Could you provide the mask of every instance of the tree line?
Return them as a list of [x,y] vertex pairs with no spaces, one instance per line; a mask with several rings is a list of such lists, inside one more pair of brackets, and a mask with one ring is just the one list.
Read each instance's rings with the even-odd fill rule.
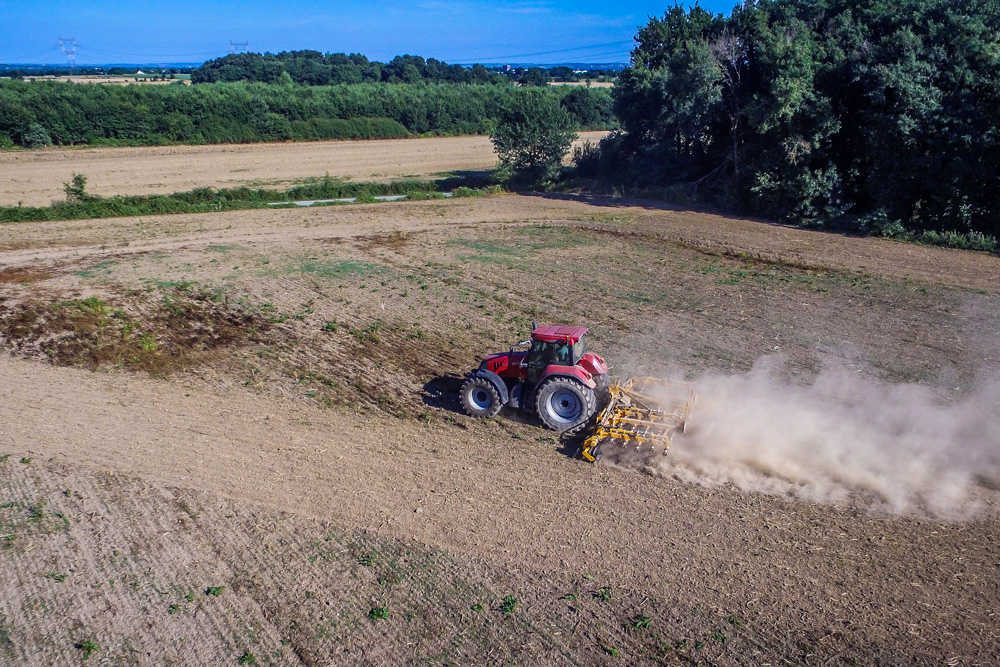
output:
[[638,31],[630,66],[619,76],[614,92],[615,107],[623,132],[578,155],[579,172],[633,187],[661,187],[672,197],[690,197],[794,223],[844,228],[893,236],[916,230],[952,230],[973,236],[1000,232],[1000,4],[986,0],[759,0],[738,5],[729,17],[714,15],[697,6],[687,10],[676,6]]
[[371,61],[362,54],[324,53],[313,50],[301,50],[276,53],[249,53],[233,54],[207,61],[191,72],[192,83],[248,81],[253,82],[278,83],[288,81],[305,85],[325,85],[345,83],[379,82],[388,83],[417,83],[422,82],[500,84],[515,82],[524,85],[546,85],[551,81],[575,81],[613,78],[618,72],[610,70],[594,70],[580,73],[567,66],[537,67],[488,68],[479,64],[468,67],[413,55],[397,56],[387,63]]
[[373,61],[361,54],[323,53],[311,49],[276,53],[247,53],[233,54],[207,61],[191,72],[191,83],[227,82],[244,81],[270,83],[286,81],[307,85],[353,84],[366,82],[403,83],[435,82],[448,83],[501,84],[508,82],[505,77],[480,65],[467,68],[460,65],[450,65],[436,59],[410,55],[397,56],[388,63]]
[[[517,87],[488,84],[399,84],[369,83],[320,86],[234,82],[183,86],[100,86],[53,82],[0,81],[0,147],[90,144],[102,145],[143,145],[173,143],[216,143],[347,138],[383,138],[425,134],[464,134],[489,132],[500,111],[512,101]],[[615,124],[609,90],[562,87],[543,90],[585,128],[607,128]]]

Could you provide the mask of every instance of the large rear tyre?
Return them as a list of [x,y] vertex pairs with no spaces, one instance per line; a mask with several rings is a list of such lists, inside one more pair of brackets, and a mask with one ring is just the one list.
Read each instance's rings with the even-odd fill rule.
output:
[[609,401],[609,394],[610,378],[607,372],[593,376],[596,386],[595,393],[599,407],[603,407]]
[[496,415],[502,407],[500,395],[490,381],[481,377],[470,377],[462,385],[460,389],[460,398],[463,408],[468,415],[481,418],[490,418]]
[[536,392],[536,411],[542,424],[552,430],[563,433],[570,433],[583,427],[593,415],[596,409],[596,399],[594,391],[580,382],[566,377],[555,377],[545,382]]

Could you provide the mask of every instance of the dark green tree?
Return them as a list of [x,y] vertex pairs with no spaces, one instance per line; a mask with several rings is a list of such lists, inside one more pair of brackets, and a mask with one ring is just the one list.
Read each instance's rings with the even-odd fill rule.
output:
[[621,74],[615,88],[615,107],[625,134],[607,141],[609,155],[596,162],[611,168],[608,177],[637,184],[659,184],[729,206],[790,221],[853,226],[864,230],[879,220],[910,228],[1000,233],[1000,11],[1000,3],[983,0],[762,0],[738,5],[728,17],[676,6],[638,31],[630,67]]
[[30,148],[35,148],[47,146],[52,144],[51,136],[43,126],[36,122],[31,122],[23,135],[23,141],[24,145]]
[[549,81],[549,76],[545,70],[537,67],[533,67],[523,71],[520,75],[518,81],[521,85],[528,86],[547,86]]
[[553,177],[558,173],[562,160],[576,135],[575,126],[572,118],[551,95],[546,95],[544,90],[525,89],[519,91],[501,111],[491,136],[495,151],[500,159],[502,171],[508,172],[513,181],[528,184],[537,184]]

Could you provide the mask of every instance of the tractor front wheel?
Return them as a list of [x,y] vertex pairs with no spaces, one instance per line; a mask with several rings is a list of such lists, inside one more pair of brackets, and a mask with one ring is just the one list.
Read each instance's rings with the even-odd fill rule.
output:
[[596,410],[596,399],[594,391],[580,382],[566,377],[556,377],[546,381],[536,392],[536,410],[540,420],[547,428],[559,432],[573,431],[587,423]]
[[466,413],[473,417],[490,418],[496,415],[500,410],[502,406],[500,395],[490,381],[481,377],[470,377],[462,385],[460,391],[461,402]]

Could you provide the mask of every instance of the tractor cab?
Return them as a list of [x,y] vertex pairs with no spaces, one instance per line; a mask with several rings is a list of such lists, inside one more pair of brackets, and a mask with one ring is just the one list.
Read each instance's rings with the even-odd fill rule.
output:
[[534,384],[549,365],[574,366],[579,363],[586,351],[584,337],[588,330],[584,327],[547,325],[545,326],[535,326],[532,332],[530,347],[525,356],[526,379],[530,383]]

